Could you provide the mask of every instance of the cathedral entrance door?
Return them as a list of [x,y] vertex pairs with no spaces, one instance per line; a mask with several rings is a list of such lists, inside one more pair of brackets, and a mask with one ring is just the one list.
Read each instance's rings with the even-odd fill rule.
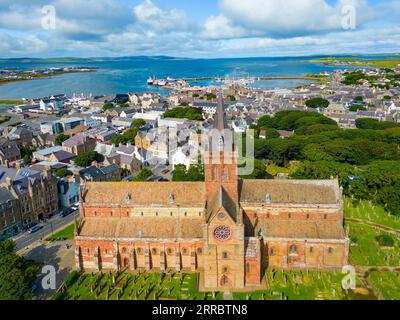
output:
[[220,284],[222,287],[225,287],[229,285],[229,278],[225,275],[223,275],[221,279]]

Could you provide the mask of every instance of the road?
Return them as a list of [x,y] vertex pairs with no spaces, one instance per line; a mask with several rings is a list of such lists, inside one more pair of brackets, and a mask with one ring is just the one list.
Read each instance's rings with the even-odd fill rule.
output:
[[16,249],[17,251],[27,247],[28,246],[39,240],[44,239],[51,235],[55,231],[73,222],[75,217],[79,215],[79,211],[76,211],[66,217],[62,217],[58,214],[54,216],[45,223],[39,224],[44,227],[35,233],[31,234],[25,232],[13,238],[16,244]]

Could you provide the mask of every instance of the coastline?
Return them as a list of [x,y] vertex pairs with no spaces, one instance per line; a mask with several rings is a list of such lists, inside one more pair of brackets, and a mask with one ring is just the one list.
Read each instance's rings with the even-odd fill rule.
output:
[[97,70],[86,70],[82,71],[77,71],[63,72],[59,72],[51,74],[39,74],[33,77],[27,78],[23,78],[23,77],[15,79],[10,79],[4,80],[0,79],[0,86],[6,85],[10,83],[39,80],[46,79],[50,79],[55,76],[60,76],[68,74],[85,73],[97,72]]

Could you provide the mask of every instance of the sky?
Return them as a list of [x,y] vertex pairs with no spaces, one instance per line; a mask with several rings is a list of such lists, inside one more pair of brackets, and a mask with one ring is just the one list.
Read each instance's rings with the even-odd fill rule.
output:
[[177,57],[208,58],[235,57],[257,57],[350,54],[400,53],[400,1],[394,0],[213,0],[0,0],[0,58],[29,57],[107,57],[149,55],[164,55]]

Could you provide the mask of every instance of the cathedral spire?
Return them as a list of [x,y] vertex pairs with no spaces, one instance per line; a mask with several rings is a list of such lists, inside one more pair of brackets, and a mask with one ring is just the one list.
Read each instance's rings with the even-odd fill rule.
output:
[[218,102],[216,112],[214,116],[214,128],[220,131],[222,131],[228,128],[226,115],[225,111],[225,107],[224,103],[223,94],[222,92],[219,92],[218,97]]

